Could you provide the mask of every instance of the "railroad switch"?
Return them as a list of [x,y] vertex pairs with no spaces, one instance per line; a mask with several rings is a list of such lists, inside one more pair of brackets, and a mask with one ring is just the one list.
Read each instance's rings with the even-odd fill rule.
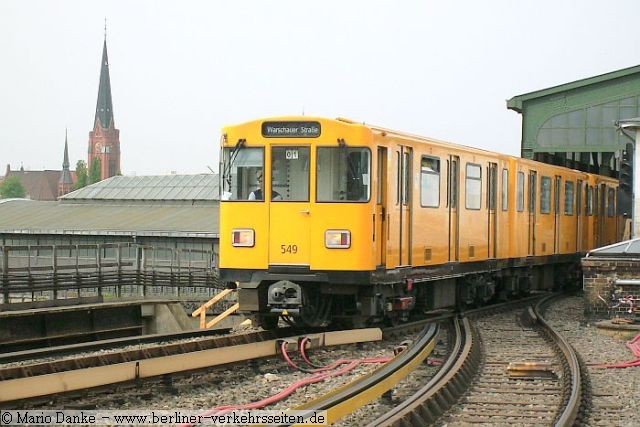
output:
[[520,379],[558,379],[557,375],[553,372],[553,364],[544,362],[510,362],[507,368],[509,378]]

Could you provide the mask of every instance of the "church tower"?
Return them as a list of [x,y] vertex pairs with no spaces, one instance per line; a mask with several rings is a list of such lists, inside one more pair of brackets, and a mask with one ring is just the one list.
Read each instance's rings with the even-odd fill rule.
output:
[[115,128],[112,101],[106,40],[106,32],[103,48],[98,96],[93,131],[89,132],[88,157],[88,161],[87,165],[90,171],[92,163],[98,160],[100,161],[100,174],[101,180],[120,174],[120,151],[119,130]]
[[68,148],[67,135],[65,131],[65,144],[63,164],[63,168],[60,174],[60,178],[58,184],[58,197],[67,194],[73,190],[73,180],[72,175],[70,171],[70,166],[68,152]]

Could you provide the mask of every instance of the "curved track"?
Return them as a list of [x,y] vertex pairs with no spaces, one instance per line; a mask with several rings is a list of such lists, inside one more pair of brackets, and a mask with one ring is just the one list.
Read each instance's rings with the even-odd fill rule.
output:
[[422,426],[431,424],[464,425],[479,423],[506,425],[572,425],[578,421],[584,392],[580,367],[577,355],[562,337],[549,327],[540,314],[543,306],[549,303],[551,297],[541,300],[534,309],[530,307],[518,319],[513,311],[485,316],[477,321],[477,329],[472,327],[467,319],[457,323],[455,343],[449,358],[435,377],[402,404],[373,422],[368,426]]

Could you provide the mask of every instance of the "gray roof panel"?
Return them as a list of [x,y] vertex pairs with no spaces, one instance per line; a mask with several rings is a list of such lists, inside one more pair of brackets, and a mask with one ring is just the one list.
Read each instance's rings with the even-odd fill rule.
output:
[[60,199],[67,201],[78,200],[116,200],[120,201],[135,200],[192,200],[213,201],[218,200],[218,174],[199,174],[197,175],[174,175],[152,176],[115,176],[67,194]]
[[157,235],[179,237],[188,237],[195,236],[213,238],[218,237],[218,205],[195,206],[185,205],[160,205],[92,204],[86,203],[78,204],[36,201],[18,199],[3,201],[0,205],[0,233],[63,234],[111,234],[128,235],[132,234]]

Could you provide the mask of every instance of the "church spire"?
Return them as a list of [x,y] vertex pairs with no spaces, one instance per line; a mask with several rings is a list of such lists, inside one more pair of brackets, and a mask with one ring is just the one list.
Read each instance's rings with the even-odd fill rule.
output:
[[73,179],[72,175],[70,171],[70,166],[68,152],[68,144],[67,131],[65,128],[65,143],[63,164],[63,168],[61,172],[60,177],[58,184],[58,197],[68,193],[73,190]]
[[113,125],[113,111],[111,91],[108,58],[106,40],[106,29],[103,48],[98,96],[94,124],[94,128],[99,123],[102,128],[106,129]]
[[65,129],[65,144],[64,153],[63,166],[63,170],[69,170],[70,165],[69,161],[68,150],[68,146],[67,129]]

